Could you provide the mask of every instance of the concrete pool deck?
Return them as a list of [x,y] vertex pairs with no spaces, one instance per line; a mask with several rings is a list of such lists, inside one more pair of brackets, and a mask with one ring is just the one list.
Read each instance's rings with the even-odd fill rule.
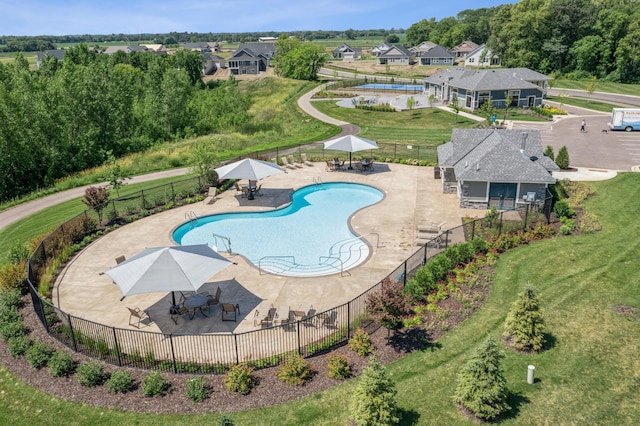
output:
[[[319,312],[346,303],[384,278],[419,248],[415,244],[418,225],[446,222],[445,229],[461,225],[461,217],[482,217],[486,211],[458,208],[457,194],[442,194],[440,180],[434,179],[434,168],[382,163],[375,163],[373,172],[363,174],[352,171],[329,172],[322,162],[313,166],[306,166],[261,180],[264,196],[249,201],[231,189],[218,196],[216,202],[210,205],[200,202],[177,208],[133,222],[98,239],[76,255],[57,278],[52,295],[53,303],[69,314],[92,321],[130,330],[128,307],[138,307],[148,311],[153,322],[141,330],[176,334],[239,333],[255,330],[254,313],[257,309],[262,317],[272,305],[285,315],[288,309],[306,311],[312,306]],[[213,306],[207,318],[198,312],[192,321],[185,315],[175,325],[168,314],[172,293],[153,293],[129,296],[123,300],[119,289],[104,272],[115,264],[115,258],[122,255],[129,258],[145,248],[175,245],[171,237],[172,231],[194,214],[200,217],[214,213],[271,210],[288,204],[293,191],[319,180],[326,182],[337,181],[369,184],[383,191],[386,197],[377,204],[367,207],[351,216],[350,224],[355,233],[365,237],[372,246],[370,258],[361,265],[345,273],[315,278],[283,277],[262,273],[239,254],[227,254],[220,246],[221,254],[237,263],[210,278],[201,290],[214,294],[219,285],[222,291],[220,302],[238,304],[241,310],[237,322],[221,320],[221,306]]]

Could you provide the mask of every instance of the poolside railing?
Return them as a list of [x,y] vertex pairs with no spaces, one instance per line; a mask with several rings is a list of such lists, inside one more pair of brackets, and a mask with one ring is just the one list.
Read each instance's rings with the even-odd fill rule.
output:
[[[296,351],[307,357],[345,344],[359,326],[371,332],[379,326],[369,318],[366,305],[368,295],[378,290],[384,281],[399,282],[405,285],[418,269],[453,243],[467,241],[478,235],[499,235],[510,230],[525,229],[540,221],[548,221],[551,205],[551,196],[547,191],[547,197],[540,206],[527,205],[514,210],[500,212],[491,221],[485,218],[472,220],[444,232],[441,241],[432,240],[421,246],[386,277],[355,298],[345,303],[296,322],[235,334],[181,335],[120,328],[87,320],[65,312],[39,293],[38,286],[55,260],[68,253],[72,245],[79,247],[96,231],[99,219],[96,211],[88,210],[61,225],[43,239],[28,259],[27,268],[28,287],[35,312],[48,333],[60,342],[75,351],[115,365],[187,373],[223,373],[232,364],[243,362],[259,368],[276,365],[288,354]],[[112,223],[126,223],[134,216],[143,215],[142,211],[149,212],[160,204],[180,202],[179,192],[190,197],[203,188],[202,182],[194,178],[150,189],[109,202],[107,216]],[[42,289],[51,293],[51,287]]]

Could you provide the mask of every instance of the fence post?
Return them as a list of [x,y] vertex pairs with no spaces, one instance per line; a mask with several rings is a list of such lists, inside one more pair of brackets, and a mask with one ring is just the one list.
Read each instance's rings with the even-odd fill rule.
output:
[[237,336],[238,335],[234,334],[234,341],[236,357],[236,364],[239,364],[238,344],[237,343]]
[[171,200],[174,205],[175,203],[175,192],[174,183],[171,183],[170,188],[171,186]]
[[[67,321],[68,321],[71,338],[75,353],[76,352],[78,352],[77,341],[76,343],[75,335],[72,324],[70,315],[66,314],[67,316]],[[46,324],[46,320],[45,318],[45,322]],[[48,332],[48,328],[47,326],[47,330]]]
[[298,353],[303,356],[304,356],[302,353],[301,343],[300,334],[300,325],[301,321],[297,321],[296,325],[297,329],[297,341]]
[[177,363],[175,355],[174,346],[172,338],[172,334],[169,334],[169,339],[172,357],[174,374],[175,373],[177,373]]
[[523,230],[523,232],[526,231],[528,219],[529,213],[530,204],[528,204],[526,205],[525,216]]
[[115,347],[117,358],[118,366],[122,366],[121,356],[120,353],[117,337],[116,331],[114,327],[112,327],[113,335],[114,339]]
[[473,220],[472,222],[472,226],[471,239],[475,238],[475,230],[476,220]]
[[141,190],[141,204],[140,209],[142,210],[146,210],[146,205],[144,195],[144,190]]
[[498,235],[501,235],[502,233],[502,228],[503,216],[504,212],[501,212],[500,215],[499,226]]
[[423,248],[424,247],[423,251],[424,251],[423,255],[423,259],[422,266],[424,266],[427,262],[428,255],[427,254],[427,250],[428,244],[424,244]]
[[347,341],[351,336],[351,317],[350,310],[351,302],[350,300],[347,304]]

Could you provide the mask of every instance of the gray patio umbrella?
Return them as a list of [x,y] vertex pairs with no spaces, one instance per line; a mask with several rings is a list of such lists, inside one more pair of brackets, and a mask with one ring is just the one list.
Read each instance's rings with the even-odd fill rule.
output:
[[[239,179],[258,180],[275,174],[285,172],[282,168],[275,163],[247,158],[215,169],[219,179],[228,179],[232,178]],[[253,199],[253,193],[250,194],[250,199]]]
[[[206,244],[194,245],[148,248],[105,272],[119,287],[124,297],[131,295],[148,293],[153,292],[196,291],[211,277],[233,263],[213,250]],[[172,292],[173,303],[175,306],[175,297]]]
[[378,149],[379,147],[375,141],[352,135],[347,135],[325,142],[324,143],[324,149],[336,150],[349,152],[349,169],[352,169],[352,153],[354,152],[372,149]]

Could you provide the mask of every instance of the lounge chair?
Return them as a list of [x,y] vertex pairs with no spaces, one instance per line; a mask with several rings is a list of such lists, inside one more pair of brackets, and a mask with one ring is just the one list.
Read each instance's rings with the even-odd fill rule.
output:
[[287,158],[287,157],[282,156],[284,157],[281,157],[281,161],[283,165],[284,166],[289,169],[296,169],[296,167],[292,164],[290,164]]
[[215,187],[209,187],[208,194],[203,200],[203,204],[212,204],[216,202],[217,188]]
[[120,264],[126,261],[126,257],[123,255],[122,255],[115,258],[116,264]]
[[254,318],[254,326],[259,326],[263,328],[272,326],[276,315],[276,309],[272,305],[265,317],[261,317],[258,310],[255,311]]
[[[147,326],[153,322],[147,312],[137,307],[132,308],[128,307],[129,313],[130,311],[129,325],[133,326],[140,329],[140,325],[144,320]],[[131,322],[133,318],[133,323]]]
[[304,166],[300,163],[296,161],[295,160],[293,156],[294,155],[290,155],[286,158],[288,159],[288,163],[293,165],[297,168],[303,168]]
[[300,156],[303,163],[308,166],[314,166],[313,162],[309,161],[305,153],[301,153]]

